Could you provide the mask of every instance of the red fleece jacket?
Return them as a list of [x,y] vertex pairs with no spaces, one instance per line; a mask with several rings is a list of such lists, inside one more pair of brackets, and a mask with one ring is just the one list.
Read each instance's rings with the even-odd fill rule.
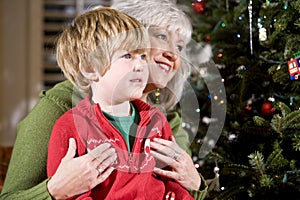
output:
[[48,153],[47,172],[49,177],[54,174],[67,151],[69,138],[75,138],[77,145],[77,156],[85,155],[88,149],[92,149],[102,143],[110,143],[116,150],[118,157],[118,161],[112,174],[102,183],[98,185],[90,191],[78,196],[74,197],[70,199],[83,199],[87,200],[94,199],[104,199],[108,200],[127,199],[143,199],[156,200],[163,199],[168,192],[174,192],[177,199],[183,200],[188,199],[194,199],[190,195],[188,191],[175,181],[156,175],[153,171],[154,166],[159,163],[149,154],[149,150],[146,142],[155,138],[171,139],[172,133],[167,120],[162,112],[146,103],[139,100],[132,101],[140,116],[140,121],[138,125],[135,141],[131,152],[128,152],[126,143],[121,133],[106,119],[101,110],[99,104],[90,105],[89,97],[87,97],[76,105],[77,106],[67,112],[57,120],[54,126],[49,143]]

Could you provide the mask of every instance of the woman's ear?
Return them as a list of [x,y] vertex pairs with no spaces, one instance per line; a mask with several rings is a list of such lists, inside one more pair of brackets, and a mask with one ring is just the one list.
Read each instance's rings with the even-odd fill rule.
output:
[[97,82],[99,79],[99,74],[94,68],[90,66],[89,68],[88,66],[88,69],[82,67],[82,65],[80,65],[79,68],[80,71],[85,78],[91,81],[93,81]]

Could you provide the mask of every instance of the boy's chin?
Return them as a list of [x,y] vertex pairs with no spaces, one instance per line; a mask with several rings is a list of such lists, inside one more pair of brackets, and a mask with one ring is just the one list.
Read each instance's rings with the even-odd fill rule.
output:
[[143,91],[139,91],[141,92],[137,92],[133,94],[130,98],[130,100],[132,100],[141,99],[143,94]]

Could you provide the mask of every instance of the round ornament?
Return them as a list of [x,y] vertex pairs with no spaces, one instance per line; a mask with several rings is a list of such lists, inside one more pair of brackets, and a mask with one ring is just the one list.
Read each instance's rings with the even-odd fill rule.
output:
[[192,3],[193,9],[196,14],[200,14],[204,13],[205,9],[205,0],[197,0]]
[[267,116],[271,116],[275,113],[276,109],[273,107],[272,102],[268,101],[267,101],[263,103],[262,102],[261,108],[260,110],[262,115]]
[[204,40],[207,41],[207,42],[211,40],[211,36],[210,35],[206,35],[208,36],[205,36]]

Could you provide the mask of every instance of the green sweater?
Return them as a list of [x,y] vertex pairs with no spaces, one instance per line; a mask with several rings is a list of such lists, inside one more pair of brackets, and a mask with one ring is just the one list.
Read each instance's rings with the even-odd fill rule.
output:
[[[69,81],[64,81],[48,91],[42,91],[40,95],[40,99],[31,112],[18,125],[18,131],[5,181],[0,195],[0,199],[17,200],[30,200],[34,199],[39,200],[50,200],[52,199],[47,189],[47,180],[46,168],[48,147],[48,143],[52,128],[55,122],[61,115],[67,111],[74,105],[83,98],[82,94],[75,90]],[[188,135],[181,126],[180,118],[177,113],[169,113],[167,117],[176,139],[179,145],[190,153],[189,148]],[[204,180],[202,183],[204,189],[200,191],[189,191],[198,200],[204,199],[207,191],[207,186]]]

